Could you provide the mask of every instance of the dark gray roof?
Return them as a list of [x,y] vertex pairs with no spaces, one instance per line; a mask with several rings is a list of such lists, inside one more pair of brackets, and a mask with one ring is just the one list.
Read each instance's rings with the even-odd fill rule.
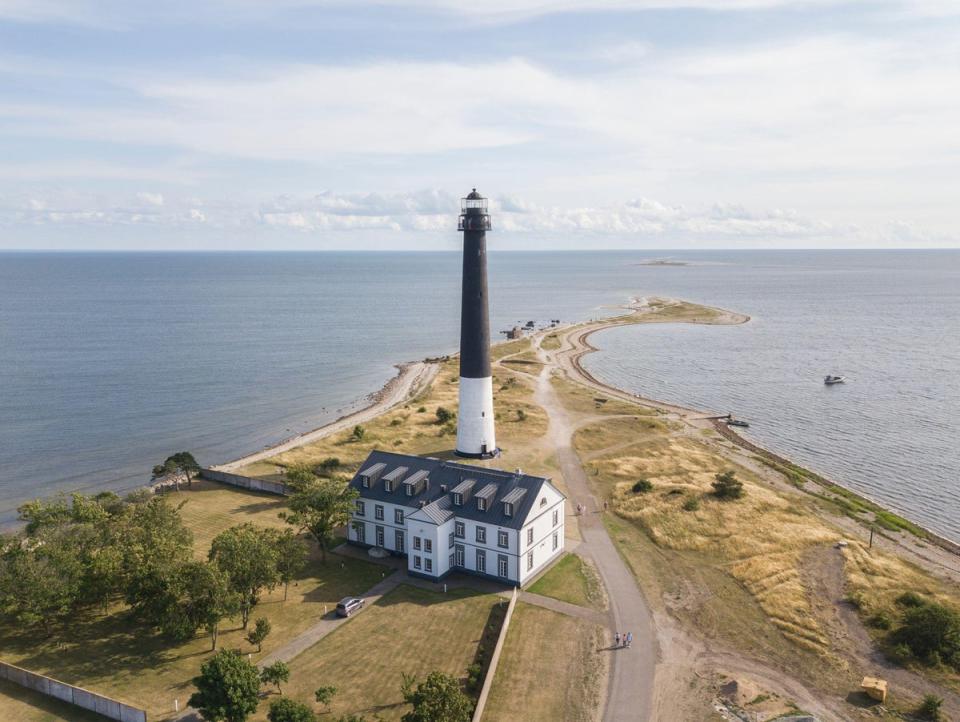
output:
[[[455,509],[455,516],[505,527],[520,528],[536,500],[543,485],[550,482],[547,478],[475,466],[428,457],[422,457],[374,450],[360,468],[365,469],[374,464],[383,463],[390,469],[383,477],[389,476],[395,468],[402,467],[414,474],[421,471],[428,473],[427,484],[421,493],[408,497],[402,488],[387,493],[381,483],[364,489],[360,483],[358,472],[349,484],[360,493],[361,498],[405,506],[414,510],[421,510],[438,524],[452,517],[450,493],[452,489],[467,480],[474,480],[481,489],[473,496],[488,496],[488,511],[478,511],[473,500]],[[514,501],[514,513],[509,518],[503,514],[503,498],[519,497],[519,501]],[[523,490],[517,495],[514,490]]]

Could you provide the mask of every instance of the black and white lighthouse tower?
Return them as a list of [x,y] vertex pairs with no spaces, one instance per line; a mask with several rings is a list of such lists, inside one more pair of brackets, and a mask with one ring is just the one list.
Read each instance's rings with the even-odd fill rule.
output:
[[495,433],[490,356],[490,340],[487,285],[486,231],[491,229],[487,200],[474,189],[462,200],[458,229],[464,233],[460,356],[459,404],[456,453],[460,456],[474,458],[489,458],[498,454]]

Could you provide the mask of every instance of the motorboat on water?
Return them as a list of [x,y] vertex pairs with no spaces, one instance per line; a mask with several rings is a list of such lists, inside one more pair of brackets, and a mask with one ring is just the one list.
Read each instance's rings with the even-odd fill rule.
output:
[[733,426],[745,428],[749,428],[749,424],[748,422],[730,417],[726,422],[728,426]]
[[824,377],[824,385],[833,385],[843,383],[845,382],[846,378],[845,376],[835,375],[828,375]]

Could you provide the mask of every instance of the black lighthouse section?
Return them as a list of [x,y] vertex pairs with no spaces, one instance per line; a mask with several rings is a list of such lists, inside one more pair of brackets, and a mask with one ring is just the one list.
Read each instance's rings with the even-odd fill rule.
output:
[[464,232],[462,291],[460,361],[460,376],[464,378],[486,378],[491,376],[489,319],[487,289],[486,231],[491,228],[490,218],[487,212],[487,200],[474,190],[462,200],[462,210],[458,228]]

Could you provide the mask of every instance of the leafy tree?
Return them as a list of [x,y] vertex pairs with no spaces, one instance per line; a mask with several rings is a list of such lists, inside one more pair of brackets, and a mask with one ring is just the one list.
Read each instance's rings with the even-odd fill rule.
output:
[[311,479],[300,481],[293,487],[294,492],[288,499],[289,512],[281,513],[282,518],[302,531],[309,533],[320,547],[323,561],[326,562],[328,548],[332,545],[337,530],[349,521],[358,493],[342,481],[330,479],[319,479],[315,477]]
[[267,717],[270,722],[316,722],[316,716],[312,710],[306,705],[286,697],[281,697],[270,702],[270,708]]
[[729,470],[715,475],[715,480],[712,484],[715,496],[720,499],[725,500],[740,499],[744,495],[743,484],[736,477],[735,472]]
[[922,719],[934,722],[938,722],[942,719],[941,712],[941,708],[944,700],[932,694],[926,694],[917,711],[917,715]]
[[445,424],[450,421],[454,418],[454,413],[442,406],[437,408],[435,413],[437,422],[439,424]]
[[644,478],[641,478],[633,484],[632,489],[633,493],[647,493],[653,489],[653,484],[648,480]]
[[289,528],[282,531],[270,530],[273,545],[277,555],[276,566],[279,580],[284,586],[284,601],[287,600],[289,583],[299,575],[306,566],[307,558],[307,548],[304,542]]
[[273,535],[270,530],[246,523],[222,531],[212,542],[208,558],[217,564],[228,576],[230,587],[239,597],[239,609],[244,629],[247,628],[251,612],[259,601],[260,595],[264,589],[270,590],[279,583],[279,573],[277,567],[277,551],[272,543]]
[[170,456],[161,464],[154,466],[152,470],[152,480],[172,479],[179,491],[180,482],[185,480],[188,486],[192,486],[192,479],[202,468],[190,452],[179,452]]
[[185,627],[191,627],[190,637],[201,627],[211,636],[211,651],[216,650],[220,620],[235,613],[239,606],[239,597],[231,588],[226,574],[215,564],[208,562],[190,561],[178,570],[180,595],[178,601],[178,609],[173,611],[185,620]]
[[333,698],[337,692],[337,687],[333,686],[320,686],[315,692],[315,699],[318,703],[323,705],[328,710]]
[[41,527],[54,526],[66,523],[71,519],[71,511],[65,496],[61,494],[50,501],[36,500],[25,503],[17,508],[19,520],[26,522],[25,533],[33,536]]
[[221,650],[202,665],[200,675],[192,679],[197,691],[189,698],[189,705],[199,710],[203,717],[210,722],[243,722],[256,711],[259,701],[260,679],[257,668],[241,656],[239,652],[232,650]]
[[893,641],[906,644],[917,658],[934,661],[937,657],[960,669],[960,614],[949,608],[933,602],[927,602],[919,606],[908,608],[903,617],[903,626],[895,632]]
[[412,689],[415,680],[405,676],[402,688],[405,701],[413,706],[413,709],[402,717],[402,722],[470,722],[473,706],[471,701],[463,692],[458,681],[454,678],[435,670],[427,676],[426,680],[416,686],[416,690]]
[[255,622],[254,629],[249,632],[246,636],[246,640],[251,644],[256,644],[258,653],[262,651],[262,643],[270,633],[272,628],[270,622],[265,618],[258,618]]
[[329,476],[340,468],[342,464],[339,458],[333,457],[327,457],[318,464],[315,471],[317,475]]
[[348,715],[343,715],[338,718],[336,722],[367,722],[367,718],[361,715],[351,714],[346,714]]
[[365,430],[363,426],[358,425],[353,428],[352,434],[352,439],[355,441],[360,441],[364,438],[365,434]]
[[289,682],[290,676],[290,670],[287,664],[282,661],[278,661],[262,669],[261,674],[261,679],[264,683],[276,685],[278,692],[282,694],[281,683]]

